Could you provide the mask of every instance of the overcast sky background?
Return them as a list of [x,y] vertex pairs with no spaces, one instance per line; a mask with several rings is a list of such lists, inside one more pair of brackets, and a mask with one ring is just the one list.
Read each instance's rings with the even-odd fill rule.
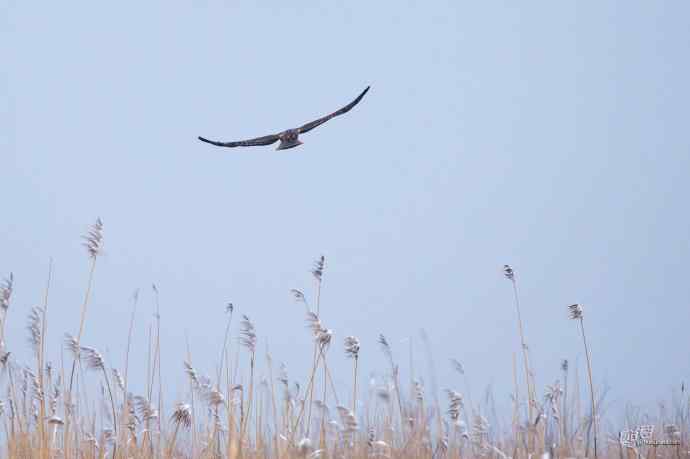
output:
[[[29,358],[25,327],[28,309],[41,301],[50,256],[55,268],[49,308],[50,359],[59,362],[62,333],[76,333],[89,265],[80,237],[99,215],[105,224],[105,253],[98,263],[83,343],[105,351],[113,365],[122,368],[133,290],[141,288],[134,343],[134,392],[143,390],[148,327],[153,320],[152,282],[159,287],[162,312],[163,374],[172,397],[184,396],[182,365],[188,332],[195,367],[212,374],[223,338],[226,301],[251,317],[259,332],[261,355],[267,343],[276,362],[285,361],[292,377],[305,381],[312,351],[302,308],[289,296],[291,287],[312,295],[311,262],[322,253],[328,258],[322,296],[323,322],[336,331],[337,344],[330,354],[338,384],[350,383],[341,343],[346,334],[361,337],[363,376],[386,367],[376,342],[379,332],[387,335],[407,379],[407,337],[413,335],[419,352],[419,328],[429,331],[441,387],[464,388],[447,361],[452,357],[463,362],[476,395],[491,383],[498,403],[507,405],[512,387],[512,356],[520,350],[510,283],[502,277],[502,264],[512,263],[519,277],[526,334],[539,391],[560,377],[561,358],[585,364],[577,326],[567,315],[567,304],[583,303],[596,383],[610,386],[609,402],[653,403],[690,379],[688,354],[690,226],[688,213],[690,70],[688,62],[690,5],[686,2],[606,1],[577,2],[429,1],[268,2],[242,1],[72,3],[3,1],[0,48],[3,57],[0,113],[1,195],[0,277],[15,274],[15,295],[8,315],[8,347],[19,360]],[[278,152],[271,147],[230,150],[199,143],[196,136],[232,140],[264,135],[301,124],[350,102],[367,84],[373,89],[353,111],[306,135],[300,148]],[[423,356],[417,351],[416,364],[423,369]]]

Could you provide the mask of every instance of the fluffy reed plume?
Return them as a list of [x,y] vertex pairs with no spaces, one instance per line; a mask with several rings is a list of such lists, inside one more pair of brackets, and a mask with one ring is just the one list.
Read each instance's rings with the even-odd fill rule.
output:
[[4,330],[7,314],[9,309],[11,297],[13,292],[14,278],[11,272],[9,276],[0,283],[0,352],[5,350]]
[[169,456],[174,458],[174,453],[177,437],[180,427],[188,430],[192,424],[192,412],[191,405],[184,403],[178,403],[171,417],[171,420],[175,426],[175,428],[169,449]]
[[359,339],[353,336],[347,336],[344,341],[346,357],[351,358],[357,361],[358,357],[360,348],[360,343]]
[[391,367],[393,373],[397,373],[397,367],[394,362],[391,347],[388,341],[384,335],[380,333],[378,340],[378,342]]
[[38,378],[35,373],[28,368],[22,368],[25,380],[25,387],[24,392],[28,392],[31,396],[31,400],[39,402],[44,400],[44,394],[41,386],[39,382]]
[[311,272],[315,278],[319,281],[321,282],[325,267],[325,258],[322,254],[314,263],[314,266]]
[[90,257],[95,258],[100,254],[102,250],[103,240],[103,225],[101,219],[97,218],[96,222],[89,230],[87,234],[83,236],[84,242],[83,244],[86,248],[88,252]]
[[255,327],[247,315],[243,315],[243,319],[240,323],[241,328],[239,341],[243,345],[253,354],[256,352],[256,346],[257,338],[256,334]]
[[119,372],[116,368],[112,368],[111,370],[113,379],[118,388],[124,393],[122,394],[126,393],[125,383],[123,378]]
[[53,414],[47,421],[49,425],[53,429],[51,438],[50,447],[51,451],[55,449],[57,437],[57,432],[58,428],[63,426],[65,424],[63,420],[58,415]]
[[11,352],[1,352],[0,355],[0,364],[2,365],[3,369],[7,366]]
[[419,404],[423,403],[424,399],[424,386],[421,381],[415,379],[414,384],[414,390],[415,398]]
[[112,412],[112,417],[114,436],[112,437],[113,449],[112,457],[115,459],[117,448],[117,430],[118,420],[116,412],[115,403],[108,375],[106,371],[105,364],[102,355],[96,349],[82,346],[80,349],[82,361],[85,363],[87,368],[92,370],[101,371],[107,388],[110,399]]
[[323,276],[325,268],[325,258],[322,254],[314,263],[314,266],[311,272],[317,282],[316,310],[316,314],[320,314],[320,306],[321,288]]
[[469,425],[469,418],[474,412],[474,410],[468,378],[463,365],[455,358],[451,358],[450,361],[452,366],[455,371],[461,375],[464,381],[465,389],[469,406],[469,413],[466,413],[466,420]]
[[441,432],[439,436],[436,449],[434,453],[434,457],[442,457],[446,455],[449,449],[448,428],[447,424],[444,420],[444,427]]
[[255,327],[247,315],[243,315],[243,319],[240,323],[240,342],[250,351],[250,379],[248,395],[247,414],[240,422],[241,424],[240,436],[239,440],[241,444],[244,439],[248,421],[251,416],[253,399],[256,346],[257,339]]
[[30,312],[28,319],[27,330],[29,332],[28,339],[29,343],[37,358],[40,356],[40,348],[42,344],[43,322],[43,309],[39,307],[33,307]]
[[353,385],[352,408],[353,414],[356,410],[357,392],[357,380],[358,362],[360,347],[360,343],[359,339],[353,336],[347,336],[344,341],[345,351],[346,357],[353,359]]
[[[554,438],[556,434],[561,437],[562,431],[561,427],[562,421],[562,417],[560,407],[560,401],[563,394],[563,390],[560,386],[560,382],[556,380],[553,385],[547,385],[545,389],[544,398],[544,403],[540,411],[541,416],[537,419],[537,423],[541,417],[545,420],[544,431],[544,449],[549,450],[556,443]],[[557,428],[555,433],[549,430],[550,424],[554,424]],[[553,422],[549,422],[550,418]]]
[[333,335],[333,330],[329,329],[325,329],[321,331],[320,331],[316,338],[320,348],[324,349],[330,345]]
[[583,310],[581,305],[579,304],[573,304],[568,306],[569,311],[570,319],[575,320],[582,320],[583,318]]
[[74,360],[80,360],[80,347],[77,338],[68,333],[65,333],[64,338],[64,346],[67,351],[71,354]]
[[568,413],[567,409],[568,393],[568,375],[569,363],[567,359],[563,359],[560,367],[563,374],[564,387],[563,392],[563,400],[561,410],[561,431],[560,435],[562,447],[568,449]]
[[[217,387],[213,387],[205,393],[206,397],[205,398],[209,406],[215,409],[220,405],[224,405],[225,401],[225,397],[223,395]],[[233,387],[233,390],[241,390],[242,387],[238,385]]]
[[185,371],[189,378],[193,388],[198,389],[200,386],[200,381],[199,376],[197,372],[192,366],[189,362],[185,361],[184,363]]
[[395,390],[398,403],[399,415],[400,428],[402,431],[404,415],[402,405],[402,398],[400,393],[399,372],[399,367],[394,361],[391,346],[386,337],[380,333],[378,341],[382,351],[386,357],[391,368],[392,377],[394,382]]
[[155,420],[159,418],[159,412],[155,407],[146,397],[140,396],[134,396],[134,405],[137,413],[140,419],[144,421],[148,421]]
[[103,357],[96,349],[88,347],[82,346],[81,349],[82,361],[86,364],[87,368],[97,370],[104,370],[105,367]]
[[586,354],[587,366],[591,400],[591,416],[593,431],[594,457],[597,458],[597,416],[591,364],[591,358],[589,349],[586,338],[584,327],[583,307],[579,304],[573,304],[568,306],[570,319],[579,321],[580,329]]
[[314,339],[317,339],[318,335],[325,329],[322,325],[320,321],[319,316],[314,312],[308,311],[306,314],[306,320],[307,326],[312,332]]
[[95,224],[91,226],[86,236],[83,236],[84,241],[83,245],[86,247],[88,254],[92,261],[87,289],[83,306],[82,311],[79,332],[77,339],[80,340],[83,333],[86,311],[92,283],[93,279],[93,272],[95,268],[95,264],[98,257],[101,254],[103,245],[103,225],[101,219],[98,217]]
[[183,428],[188,429],[190,428],[192,421],[191,406],[186,403],[178,403],[172,415],[171,420],[177,425],[181,425]]
[[306,298],[303,292],[299,290],[295,289],[291,289],[290,292],[294,300],[298,303],[302,303],[305,307],[306,312],[310,311],[310,308]]
[[307,437],[305,437],[300,440],[297,445],[297,448],[299,452],[302,456],[305,456],[310,453],[313,449],[313,445],[311,440]]
[[10,273],[8,277],[4,279],[0,285],[0,307],[3,311],[7,311],[10,305],[10,301],[13,291],[13,286],[14,280],[13,273]]
[[479,452],[483,455],[491,448],[488,440],[489,430],[490,426],[486,418],[478,414],[475,415],[470,433],[471,440]]
[[457,360],[453,358],[450,359],[450,360],[453,367],[459,374],[463,375],[465,374],[463,365]]
[[446,390],[449,400],[449,407],[447,412],[451,421],[454,426],[459,426],[461,421],[460,420],[460,413],[463,407],[463,400],[462,395],[458,392],[448,389]]
[[336,406],[342,425],[342,429],[343,441],[349,448],[353,446],[353,441],[355,433],[358,431],[358,424],[356,416],[354,411],[342,406]]

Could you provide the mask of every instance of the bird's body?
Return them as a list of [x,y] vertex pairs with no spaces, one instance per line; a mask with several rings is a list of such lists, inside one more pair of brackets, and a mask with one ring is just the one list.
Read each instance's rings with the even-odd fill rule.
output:
[[278,133],[280,142],[276,150],[281,150],[293,148],[303,144],[298,138],[300,132],[296,129],[289,129],[279,134]]
[[279,133],[247,140],[231,142],[221,142],[209,140],[202,137],[198,137],[199,140],[214,145],[224,147],[256,146],[267,145],[280,141],[276,150],[283,150],[296,147],[303,144],[299,139],[299,135],[308,132],[313,129],[333,118],[349,111],[360,102],[360,101],[368,91],[368,86],[358,97],[349,104],[337,111],[299,127],[294,129],[288,129]]

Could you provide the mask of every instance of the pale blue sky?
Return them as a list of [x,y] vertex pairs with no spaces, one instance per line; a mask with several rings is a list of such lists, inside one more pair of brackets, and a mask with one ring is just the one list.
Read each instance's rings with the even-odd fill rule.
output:
[[[505,262],[515,266],[521,287],[524,320],[539,390],[559,377],[560,359],[583,359],[576,323],[567,320],[567,304],[584,303],[596,381],[611,385],[610,400],[649,403],[690,378],[687,331],[690,316],[688,283],[690,166],[688,129],[690,8],[686,2],[491,2],[428,1],[269,2],[241,1],[74,3],[4,1],[0,38],[3,59],[0,116],[2,219],[0,275],[15,272],[16,294],[9,316],[9,347],[20,357],[28,357],[24,326],[29,308],[40,301],[49,257],[54,257],[55,271],[49,314],[53,359],[64,331],[75,333],[89,265],[79,237],[99,215],[105,223],[106,252],[99,264],[83,343],[107,350],[115,366],[122,366],[132,290],[142,287],[134,367],[143,372],[147,329],[152,317],[151,282],[157,283],[162,297],[163,370],[171,386],[183,390],[184,332],[188,331],[196,365],[210,374],[219,353],[226,301],[232,301],[255,322],[263,346],[267,338],[275,361],[286,361],[292,377],[304,379],[311,354],[302,308],[292,303],[290,288],[311,289],[310,264],[322,252],[327,258],[323,297],[323,322],[337,333],[338,346],[331,352],[338,381],[349,381],[340,342],[349,333],[361,337],[364,372],[386,368],[375,340],[380,332],[389,337],[400,360],[406,361],[404,338],[424,327],[430,333],[442,387],[463,387],[446,362],[451,356],[463,361],[475,391],[493,383],[498,401],[506,401],[512,384],[512,353],[520,351],[511,290],[500,269]],[[368,84],[373,89],[353,111],[304,136],[301,148],[278,152],[269,147],[239,150],[219,149],[196,141],[197,135],[232,140],[267,134],[303,123],[347,103]]]

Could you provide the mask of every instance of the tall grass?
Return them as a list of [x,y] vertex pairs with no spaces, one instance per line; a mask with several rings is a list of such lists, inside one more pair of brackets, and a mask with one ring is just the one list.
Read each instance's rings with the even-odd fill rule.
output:
[[[589,416],[580,409],[578,366],[572,376],[567,361],[553,371],[560,379],[543,387],[543,397],[539,399],[528,357],[514,273],[507,265],[504,274],[513,282],[527,397],[520,397],[515,356],[513,360],[513,411],[504,423],[495,411],[491,389],[474,401],[470,394],[468,373],[459,360],[450,360],[451,367],[460,377],[460,391],[453,382],[437,384],[429,336],[422,335],[423,357],[429,371],[412,374],[412,341],[410,337],[410,375],[403,375],[395,359],[393,345],[383,334],[377,340],[388,364],[377,384],[362,392],[358,383],[360,359],[371,355],[353,335],[341,340],[346,355],[329,353],[337,334],[322,322],[328,306],[320,302],[325,259],[320,257],[311,273],[316,281],[312,311],[307,294],[293,289],[292,296],[305,305],[308,332],[314,340],[313,348],[296,349],[294,354],[310,360],[309,373],[301,380],[291,379],[285,363],[275,373],[268,347],[263,360],[257,351],[259,328],[244,314],[236,331],[233,327],[234,306],[228,304],[225,321],[218,330],[224,337],[215,358],[194,363],[188,342],[186,358],[180,360],[179,381],[161,381],[160,356],[165,343],[161,335],[161,315],[156,288],[155,316],[149,327],[149,369],[144,374],[144,395],[131,393],[133,374],[128,363],[138,299],[134,295],[124,363],[124,377],[94,348],[82,344],[87,308],[92,291],[95,262],[102,244],[102,224],[99,220],[87,237],[91,265],[85,298],[81,309],[79,334],[64,336],[68,365],[57,369],[46,363],[48,298],[52,269],[50,265],[42,306],[31,309],[26,327],[35,359],[29,364],[18,363],[4,335],[15,286],[12,274],[0,285],[0,363],[3,377],[0,381],[0,456],[16,458],[115,458],[311,458],[477,458],[587,457],[587,438],[591,427],[594,457],[633,457],[680,458],[688,448],[690,433],[690,399],[684,386],[674,396],[675,406],[645,418],[630,416],[621,429],[634,429],[642,423],[655,425],[656,440],[679,442],[678,446],[621,445],[613,421],[601,424],[603,390],[597,399],[592,376],[590,351],[586,339],[581,306],[570,306],[571,318],[579,320],[585,351],[591,406]],[[352,382],[337,388],[331,371],[333,360],[347,358],[352,362],[351,373],[340,376]],[[166,414],[163,402],[163,387],[177,383],[181,396]],[[213,379],[197,371],[195,363],[216,368]],[[248,367],[239,366],[239,353],[248,353]],[[89,370],[99,377],[94,380],[82,373]],[[517,351],[513,346],[505,346],[508,353]]]

